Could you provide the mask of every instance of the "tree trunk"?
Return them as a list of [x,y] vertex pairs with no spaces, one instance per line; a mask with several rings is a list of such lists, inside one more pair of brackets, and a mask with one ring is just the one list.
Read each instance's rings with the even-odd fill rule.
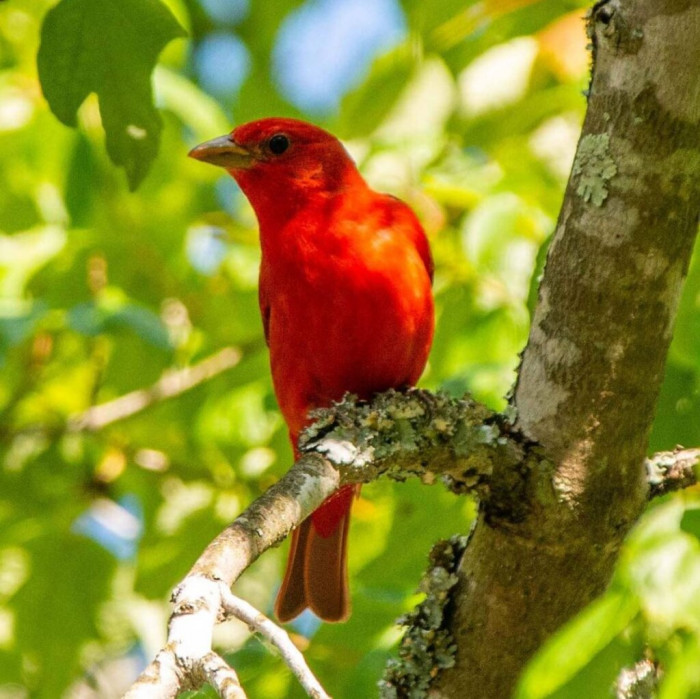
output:
[[451,628],[457,643],[456,665],[440,674],[430,696],[497,699],[509,697],[526,662],[548,636],[604,590],[610,578],[623,539],[640,514],[647,498],[643,461],[681,289],[691,255],[700,206],[700,4],[695,0],[611,0],[595,5],[589,23],[594,62],[586,119],[539,293],[539,300],[513,398],[520,429],[542,445],[546,457],[525,511],[516,518],[485,505],[460,565]]

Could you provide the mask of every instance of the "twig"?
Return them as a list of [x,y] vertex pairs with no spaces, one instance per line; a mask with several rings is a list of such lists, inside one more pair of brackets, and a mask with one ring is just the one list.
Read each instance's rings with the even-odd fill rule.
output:
[[287,474],[254,502],[210,543],[193,566],[185,580],[192,576],[201,576],[231,586],[244,570],[264,551],[279,543],[341,485],[340,474],[329,461],[317,455],[307,455],[298,460]]
[[647,478],[649,485],[649,497],[653,498],[697,484],[697,477],[696,470],[700,462],[700,448],[687,448],[678,447],[672,451],[659,452],[646,460]]
[[659,667],[650,659],[642,659],[633,666],[624,668],[620,673],[615,684],[615,693],[616,699],[651,699],[656,696],[656,691],[658,684],[660,673]]
[[234,347],[226,347],[198,363],[180,370],[165,372],[161,378],[149,387],[133,391],[110,401],[92,407],[70,418],[67,425],[68,431],[97,431],[108,425],[132,416],[146,409],[155,403],[177,396],[236,366],[241,360],[242,354],[240,350]]
[[287,633],[281,628],[247,602],[233,595],[228,588],[222,586],[222,600],[223,608],[227,615],[233,616],[246,623],[250,629],[258,633],[269,641],[278,651],[281,657],[297,678],[309,697],[316,699],[331,699],[325,691],[309,668],[303,655],[293,643]]
[[217,692],[222,699],[246,699],[246,695],[241,686],[236,672],[228,665],[224,659],[214,652],[210,652],[201,661],[202,669],[206,679],[209,683]]
[[123,699],[175,699],[181,687],[181,680],[178,670],[175,652],[167,646],[160,650],[149,666],[142,672],[137,681],[125,694]]
[[265,550],[281,540],[340,486],[340,475],[327,460],[317,456],[309,455],[299,459],[288,473],[252,504],[207,547],[188,574],[173,592],[174,609],[170,620],[167,646],[144,671],[124,697],[126,699],[156,698],[161,699],[175,695],[160,693],[149,694],[163,672],[163,683],[168,683],[172,674],[169,666],[161,661],[161,653],[172,652],[178,676],[178,688],[185,688],[192,679],[205,674],[203,664],[211,655],[212,634],[215,624],[223,618],[224,604],[222,593]]

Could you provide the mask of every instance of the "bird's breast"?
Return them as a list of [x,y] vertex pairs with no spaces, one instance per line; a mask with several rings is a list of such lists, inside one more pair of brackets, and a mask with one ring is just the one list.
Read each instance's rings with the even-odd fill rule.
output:
[[389,231],[380,230],[365,238],[339,237],[319,246],[300,239],[294,254],[272,260],[263,259],[261,278],[269,308],[269,346],[274,385],[280,407],[293,433],[301,428],[310,408],[325,405],[349,392],[365,397],[392,387],[402,387],[416,382],[426,362],[433,331],[433,307],[430,280],[423,261],[417,251]]

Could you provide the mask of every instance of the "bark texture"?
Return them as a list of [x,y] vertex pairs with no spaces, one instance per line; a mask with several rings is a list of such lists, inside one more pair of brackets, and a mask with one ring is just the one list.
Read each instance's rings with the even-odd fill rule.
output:
[[589,22],[594,61],[586,119],[540,289],[537,308],[514,395],[517,424],[527,437],[540,444],[553,467],[539,470],[541,483],[528,491],[529,499],[516,518],[486,502],[459,568],[451,627],[457,646],[456,664],[441,674],[430,693],[434,697],[503,699],[511,695],[524,665],[544,640],[607,587],[623,537],[639,516],[647,498],[644,457],[681,288],[689,264],[700,210],[700,4],[695,0],[609,0],[594,6]]

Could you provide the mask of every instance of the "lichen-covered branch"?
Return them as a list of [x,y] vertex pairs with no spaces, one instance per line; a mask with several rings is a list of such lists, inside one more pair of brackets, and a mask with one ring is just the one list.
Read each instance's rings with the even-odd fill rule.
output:
[[[383,475],[402,481],[413,475],[430,484],[441,480],[456,493],[472,492],[481,499],[484,516],[517,524],[530,515],[529,508],[540,508],[554,496],[550,483],[552,466],[539,447],[523,439],[503,417],[468,398],[456,399],[419,390],[404,393],[390,391],[367,403],[348,396],[330,408],[315,412],[315,421],[300,438],[301,457],[279,482],[255,501],[207,547],[172,596],[174,605],[167,645],[126,696],[131,699],[143,696],[170,697],[173,685],[180,689],[209,674],[232,696],[243,696],[234,673],[227,677],[222,660],[211,651],[211,637],[214,624],[234,614],[272,639],[311,697],[326,696],[297,654],[290,650],[283,631],[230,595],[229,587],[260,554],[283,539],[341,485],[372,481]],[[421,587],[428,598],[403,622],[409,629],[398,660],[388,669],[383,689],[385,696],[400,696],[407,685],[427,686],[440,670],[453,665],[455,645],[451,631],[444,625],[446,608],[457,579],[454,572],[466,545],[465,536],[437,545],[431,555],[431,567]],[[665,476],[679,483],[678,468],[687,471],[700,453],[700,449],[655,456],[649,463],[653,486],[658,490]]]
[[474,492],[483,499],[491,497],[503,478],[508,478],[518,464],[526,462],[533,446],[511,427],[505,418],[467,397],[460,399],[417,389],[403,393],[391,390],[377,396],[372,402],[358,401],[350,394],[332,407],[313,412],[315,423],[302,434],[299,447],[302,452],[324,455],[341,470],[343,483],[368,482],[384,475],[399,481],[413,475],[430,484],[439,478],[454,492]]
[[[141,697],[168,697],[210,675],[220,683],[219,696],[241,696],[234,673],[229,677],[211,647],[213,626],[237,609],[227,591],[231,585],[262,552],[278,543],[342,484],[369,482],[384,474],[400,481],[414,475],[429,483],[442,479],[453,491],[478,493],[482,498],[501,502],[502,507],[515,510],[520,490],[527,485],[539,462],[536,448],[520,438],[503,418],[470,399],[458,400],[413,389],[406,393],[391,391],[370,402],[357,402],[351,395],[331,408],[316,412],[316,421],[305,433],[300,444],[302,455],[287,474],[251,505],[208,546],[175,591],[167,644],[126,695],[126,699]],[[302,683],[311,696],[321,698],[326,695],[311,682]],[[289,653],[286,660],[298,662],[298,656]],[[249,609],[243,618],[250,621]]]
[[468,536],[455,535],[448,540],[438,541],[431,550],[429,567],[418,589],[427,596],[412,612],[400,618],[397,622],[407,628],[399,648],[399,658],[389,660],[380,686],[381,699],[394,699],[425,696],[432,681],[442,669],[452,667],[455,661],[456,645],[455,639],[445,620],[450,608],[450,592],[457,583],[456,571],[468,542]]

